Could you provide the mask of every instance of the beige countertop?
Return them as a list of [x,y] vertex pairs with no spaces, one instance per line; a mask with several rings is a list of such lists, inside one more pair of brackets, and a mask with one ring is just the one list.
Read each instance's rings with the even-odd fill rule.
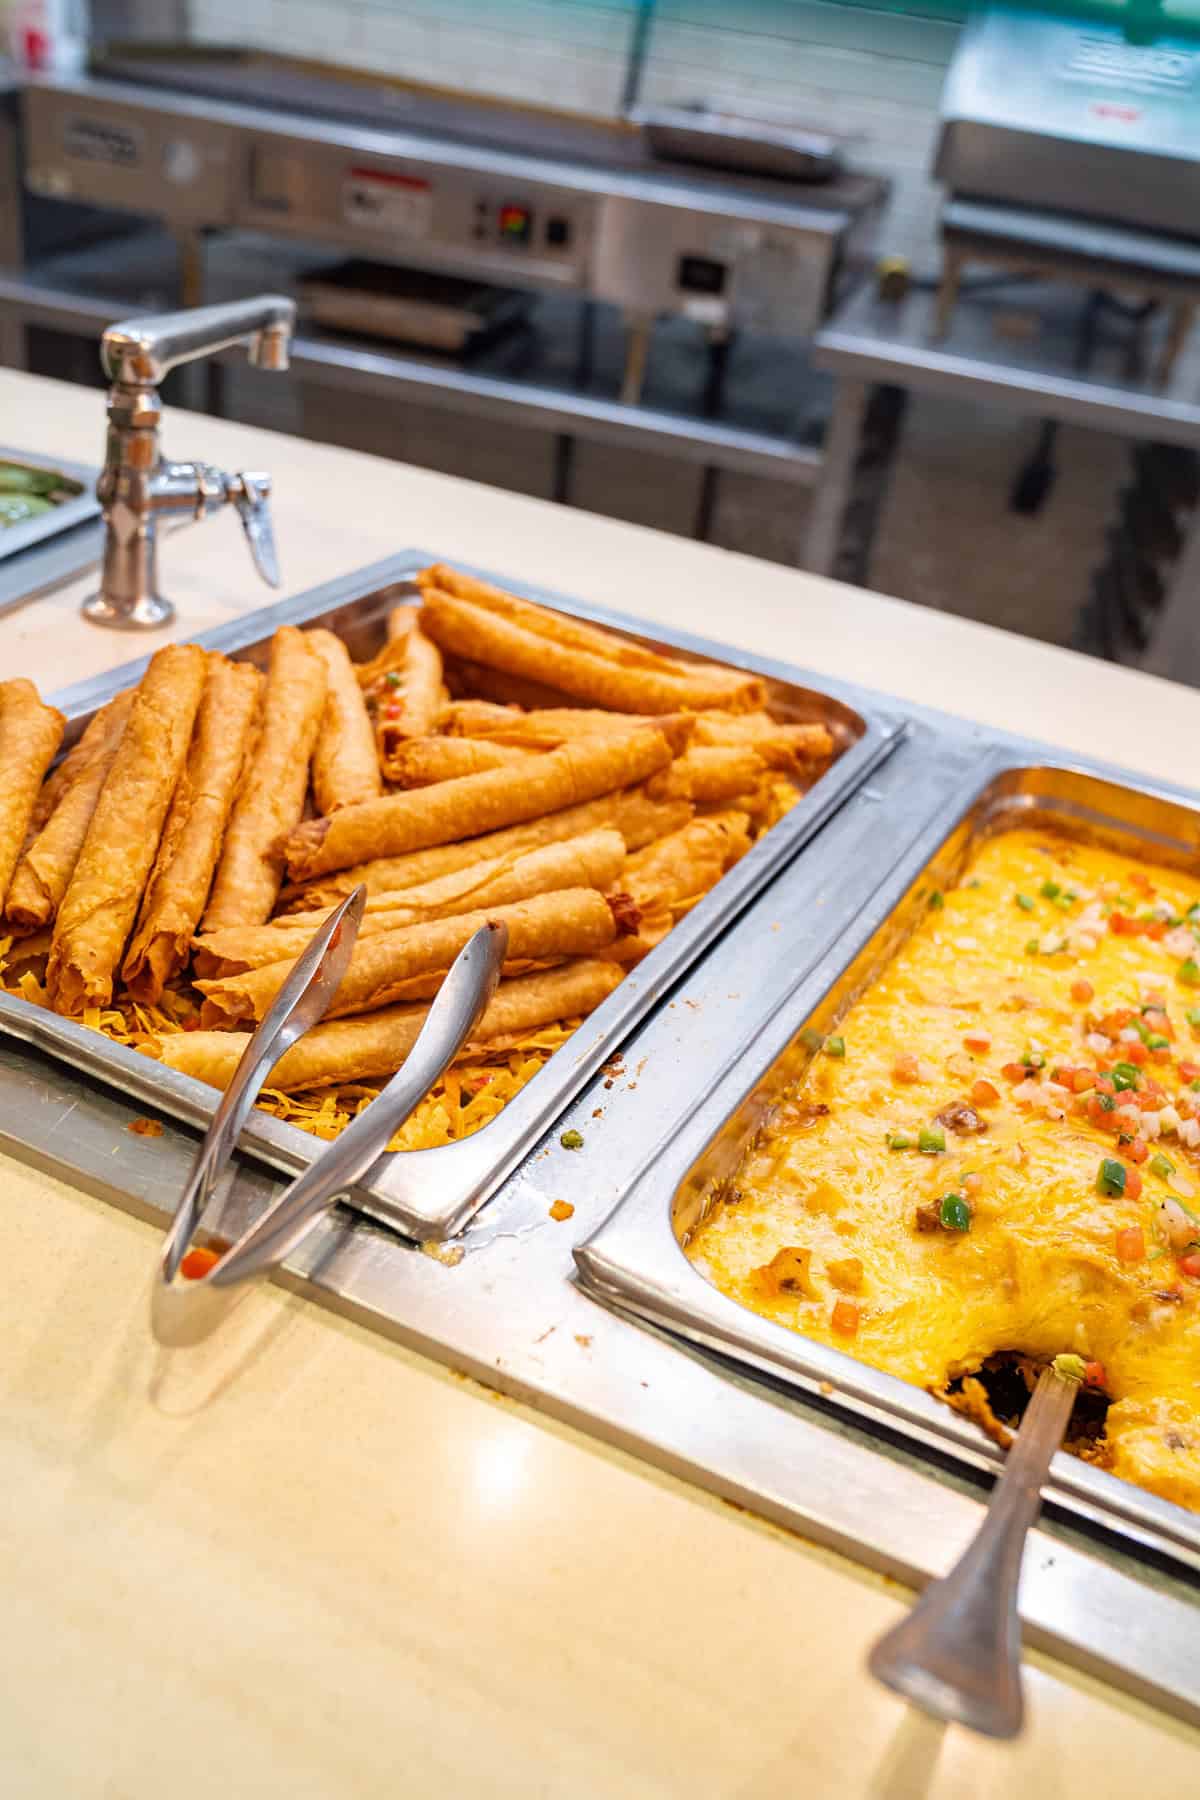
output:
[[[0,1543],[8,1621],[0,1640],[0,1790],[6,1799],[141,1800],[142,1796],[542,1795],[951,1796],[1182,1794],[1195,1784],[1200,1734],[1040,1658],[1029,1666],[1030,1725],[1019,1746],[994,1746],[924,1721],[862,1677],[865,1650],[906,1603],[900,1590],[851,1565],[273,1288],[256,1293],[212,1346],[164,1358],[148,1337],[145,1297],[158,1234],[130,1217],[5,1156],[0,1252],[8,1296],[0,1364]],[[1175,779],[1193,772],[1200,694],[805,575],[425,472],[206,419],[169,416],[169,451],[273,471],[284,574],[291,592],[413,544],[728,640]],[[0,619],[0,668],[54,687],[142,652],[153,640],[100,632],[74,617],[85,581]],[[267,601],[231,517],[165,540],[162,585],[180,607],[180,636]],[[9,443],[85,461],[101,451],[100,396],[3,372],[0,399]]]

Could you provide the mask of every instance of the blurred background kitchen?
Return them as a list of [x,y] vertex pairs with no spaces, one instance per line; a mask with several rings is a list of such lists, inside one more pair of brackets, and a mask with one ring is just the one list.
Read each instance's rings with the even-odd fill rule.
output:
[[[1192,323],[1200,282],[1200,0],[969,9],[952,0],[197,0],[0,0],[8,58],[0,88],[0,363],[100,386],[99,333],[120,315],[282,289],[299,297],[303,314],[288,382],[219,360],[172,377],[169,400],[427,466],[856,581],[909,600],[1200,682],[1199,347]],[[420,538],[416,524],[397,521],[398,543]]]

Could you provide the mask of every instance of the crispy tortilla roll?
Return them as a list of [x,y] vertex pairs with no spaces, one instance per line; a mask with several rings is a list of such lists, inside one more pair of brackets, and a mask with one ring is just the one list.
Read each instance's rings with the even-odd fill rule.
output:
[[642,728],[620,735],[584,739],[533,759],[528,765],[491,770],[347,808],[329,818],[306,822],[290,834],[285,849],[293,881],[349,867],[371,856],[391,856],[478,835],[571,806],[644,779],[671,761],[670,745],[659,732]]
[[628,730],[632,724],[646,724],[664,733],[677,756],[686,748],[697,722],[692,714],[632,715],[585,708],[543,708],[530,711],[495,706],[487,702],[458,702],[443,710],[442,727],[452,741],[462,738],[531,751],[549,749],[583,737]]
[[[623,838],[614,830],[598,830],[574,839],[484,861],[421,886],[369,897],[359,937],[371,936],[482,908],[512,904],[535,895],[571,887],[612,888],[623,870],[626,858]],[[260,927],[230,928],[196,940],[196,973],[202,977],[231,975],[299,954],[327,914],[327,910],[294,914]]]
[[5,899],[31,825],[42,781],[61,741],[66,719],[60,712],[42,703],[32,682],[20,678],[0,683],[0,903]]
[[[266,1085],[282,1092],[387,1078],[400,1067],[412,1048],[428,1010],[425,1006],[403,1006],[356,1018],[318,1025],[280,1059]],[[502,982],[474,1033],[472,1043],[484,1043],[561,1020],[581,1018],[598,1006],[619,983],[622,974],[618,966],[598,960],[577,960],[552,970]],[[248,1039],[246,1033],[200,1031],[165,1035],[138,1047],[175,1069],[221,1089],[228,1085]]]
[[50,922],[65,893],[89,827],[95,805],[111,768],[137,692],[130,689],[118,695],[96,714],[56,774],[72,762],[70,779],[58,785],[56,803],[47,811],[37,835],[29,843],[17,867],[7,894],[7,918],[21,931],[35,930]]
[[691,749],[648,785],[648,791],[656,798],[684,798],[701,805],[721,804],[735,799],[755,787],[765,770],[765,765],[754,749],[736,746],[715,746]]
[[185,769],[174,794],[133,939],[121,973],[135,1000],[157,1005],[165,984],[187,963],[191,940],[207,899],[241,772],[256,728],[264,677],[251,664],[231,662],[215,653],[208,656],[207,677]]
[[357,680],[373,706],[380,759],[384,764],[402,741],[432,735],[444,701],[442,653],[420,628],[418,609],[412,606],[396,607],[389,617],[388,641],[375,658],[357,668]]
[[206,677],[206,655],[198,646],[173,645],[156,652],[138,688],[122,738],[101,791],[56,920],[47,971],[47,986],[56,1011],[72,1014],[111,1002],[114,976],[149,875],[171,800],[183,771]]
[[326,910],[362,883],[371,897],[424,884],[472,868],[485,860],[510,856],[545,844],[570,840],[598,829],[611,828],[620,834],[628,850],[635,850],[682,826],[693,815],[690,803],[679,800],[653,801],[642,787],[618,791],[524,824],[465,841],[364,863],[305,886],[288,888],[282,899],[291,910]]
[[570,698],[548,683],[516,675],[467,658],[447,656],[444,660],[444,674],[448,692],[457,699],[474,699],[485,703],[531,710],[557,708]]
[[327,683],[325,662],[297,628],[284,626],[274,634],[262,707],[262,724],[247,764],[227,830],[204,923],[208,931],[235,924],[259,924],[270,916],[282,879],[281,837],[297,825],[303,812],[310,762],[323,714]]
[[[614,905],[593,889],[577,888],[541,894],[510,906],[475,911],[367,938],[356,945],[349,968],[326,1015],[332,1017],[375,1009],[409,996],[411,982],[429,976],[441,977],[475,930],[492,920],[503,920],[509,927],[508,967],[590,954],[607,946],[618,935]],[[237,976],[196,984],[204,995],[202,1025],[219,1026],[262,1016],[292,967],[292,957]]]
[[741,745],[754,749],[768,767],[789,772],[798,772],[832,760],[835,747],[832,735],[821,723],[797,724],[780,724],[763,711],[738,715],[720,712],[707,712],[695,720],[694,742],[697,747]]
[[385,768],[389,780],[402,788],[417,788],[495,768],[520,766],[529,762],[531,751],[469,738],[433,737],[404,740],[388,751]]
[[765,695],[759,678],[661,657],[601,631],[513,601],[520,611],[493,610],[431,587],[423,589],[422,629],[446,651],[558,689],[597,706],[626,713],[657,714],[717,705],[731,711],[759,709]]
[[323,815],[377,796],[383,791],[374,731],[359,682],[345,646],[332,632],[318,629],[307,633],[308,642],[324,661],[327,681],[325,703],[312,760],[312,781],[317,808]]
[[629,857],[619,881],[622,888],[648,918],[668,909],[673,912],[685,909],[710,890],[750,848],[749,821],[743,812],[729,811],[693,819],[686,826]]
[[[627,668],[658,672],[670,678],[683,678],[704,684],[705,695],[725,694],[725,699],[680,700],[682,706],[724,705],[734,712],[762,706],[765,692],[760,679],[735,670],[667,655],[608,630],[519,597],[444,564],[436,564],[416,577],[424,600],[435,590],[481,609],[487,610],[557,645],[613,662]],[[476,649],[464,653],[487,662]],[[535,678],[543,681],[556,679],[543,673]]]

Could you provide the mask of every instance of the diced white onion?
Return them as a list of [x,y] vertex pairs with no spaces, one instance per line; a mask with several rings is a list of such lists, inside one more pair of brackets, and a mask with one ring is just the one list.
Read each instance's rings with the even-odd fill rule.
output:
[[1174,957],[1184,959],[1194,954],[1196,947],[1195,935],[1188,926],[1179,926],[1165,935],[1161,941],[1165,950]]
[[1197,1229],[1185,1210],[1170,1196],[1162,1201],[1159,1210],[1160,1220],[1172,1249],[1178,1250],[1182,1249],[1197,1237]]
[[1097,1056],[1101,1057],[1107,1054],[1111,1048],[1111,1040],[1105,1035],[1098,1032],[1089,1032],[1084,1040],[1086,1047]]
[[1159,1109],[1158,1116],[1163,1131],[1171,1133],[1178,1131],[1182,1121],[1179,1113],[1174,1105],[1168,1104]]
[[1200,1120],[1193,1118],[1185,1121],[1181,1124],[1179,1135],[1182,1141],[1187,1144],[1189,1148],[1195,1148],[1200,1145]]
[[1121,1030],[1118,1035],[1121,1042],[1128,1043],[1135,1043],[1140,1041],[1140,1033],[1135,1029],[1131,1027],[1126,1027]]
[[1013,1090],[1013,1097],[1019,1104],[1035,1104],[1041,1097],[1041,1083],[1027,1078],[1015,1086]]

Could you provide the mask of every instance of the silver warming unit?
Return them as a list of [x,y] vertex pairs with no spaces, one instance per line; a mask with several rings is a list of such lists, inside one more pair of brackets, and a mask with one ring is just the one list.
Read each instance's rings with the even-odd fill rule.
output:
[[1160,372],[1165,377],[1191,323],[1200,288],[1200,38],[1144,8],[1081,17],[1015,8],[980,12],[966,26],[944,86],[935,171],[948,190],[941,222],[946,265],[938,324],[947,327],[964,263],[979,262],[1065,279],[1169,307],[1173,314]]

